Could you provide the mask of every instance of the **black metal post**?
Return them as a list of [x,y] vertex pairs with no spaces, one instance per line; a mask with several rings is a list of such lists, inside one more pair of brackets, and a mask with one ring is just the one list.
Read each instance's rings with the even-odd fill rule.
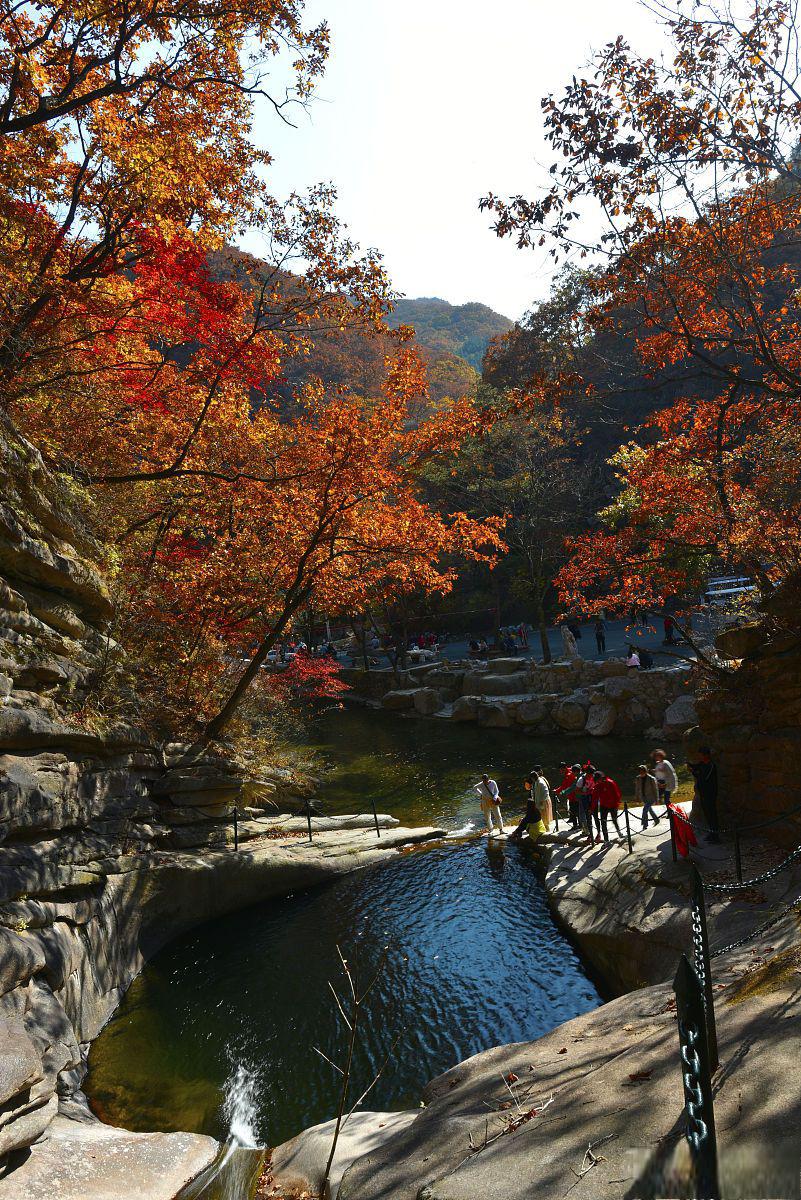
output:
[[707,1040],[702,988],[700,980],[686,956],[682,954],[673,985],[676,998],[686,1122],[685,1136],[690,1149],[693,1168],[693,1194],[706,1200],[720,1200],[714,1108]]
[[633,848],[630,824],[630,818],[628,804],[624,798],[624,813],[628,846],[628,851],[629,855],[633,853]]
[[371,795],[371,801],[374,817],[375,827],[378,839],[380,839],[380,830],[375,800],[374,796]]
[[672,811],[668,805],[667,811],[669,826],[671,843],[672,857],[673,862],[678,862],[678,857],[674,823],[675,819]]
[[735,829],[734,836],[734,843],[735,863],[737,883],[743,883],[741,853],[741,847],[739,829]]
[[695,970],[702,984],[705,1011],[709,1062],[711,1071],[715,1071],[719,1063],[710,958],[703,880],[696,866],[692,863],[692,926],[694,961]]
[[311,814],[311,805],[309,800],[307,797],[306,804],[306,811],[308,830],[308,835],[310,843],[313,841],[312,833]]
[[238,823],[238,814],[236,806],[234,804],[233,811],[234,841],[234,848],[237,852],[239,848]]

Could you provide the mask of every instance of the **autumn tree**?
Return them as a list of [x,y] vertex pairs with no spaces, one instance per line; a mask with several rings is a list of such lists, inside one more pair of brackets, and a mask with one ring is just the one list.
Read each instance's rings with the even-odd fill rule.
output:
[[[801,117],[796,5],[771,1],[757,4],[740,20],[734,8],[697,5],[690,11],[658,9],[674,48],[673,58],[660,62],[639,56],[620,37],[595,57],[592,75],[574,79],[562,97],[543,101],[548,140],[556,154],[550,187],[536,199],[486,197],[500,235],[515,235],[520,246],[551,243],[556,254],[585,253],[595,267],[590,327],[601,328],[623,309],[637,312],[641,325],[636,344],[646,378],[670,366],[685,366],[683,388],[673,404],[649,422],[643,446],[618,463],[626,502],[607,514],[608,531],[577,542],[564,592],[577,601],[594,584],[601,598],[620,607],[634,599],[657,605],[692,574],[689,564],[722,559],[753,576],[768,596],[774,578],[797,568],[801,547],[784,505],[797,496],[793,425],[801,392],[798,295],[799,168],[793,150]],[[593,207],[604,229],[598,241],[585,233]]]
[[[140,5],[103,0],[91,9],[53,3],[4,5],[0,19],[0,367],[3,406],[54,467],[70,474],[74,493],[107,543],[117,602],[114,636],[124,645],[144,705],[135,715],[162,736],[188,736],[201,745],[230,729],[245,695],[266,685],[261,668],[276,641],[305,608],[355,607],[382,588],[448,589],[453,579],[444,552],[491,553],[498,540],[495,525],[454,514],[446,519],[428,508],[417,484],[423,462],[452,452],[485,418],[469,401],[421,420],[428,397],[420,362],[399,350],[369,396],[312,383],[285,394],[284,364],[306,353],[320,331],[353,325],[388,336],[383,320],[393,294],[377,253],[362,254],[334,216],[334,192],[325,186],[279,204],[264,183],[270,155],[250,140],[254,98],[269,98],[280,115],[306,98],[326,55],[327,29],[305,29],[300,0]],[[247,228],[263,235],[267,261],[231,252],[225,241]],[[287,71],[294,80],[289,93],[271,91],[273,73]]]

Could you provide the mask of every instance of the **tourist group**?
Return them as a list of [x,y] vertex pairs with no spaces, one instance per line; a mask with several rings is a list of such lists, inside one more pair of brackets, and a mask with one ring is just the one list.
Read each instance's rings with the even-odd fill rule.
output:
[[[589,762],[560,765],[561,777],[553,792],[542,767],[536,766],[523,780],[525,810],[521,820],[510,836],[510,840],[521,840],[525,831],[533,841],[549,832],[554,820],[555,807],[565,805],[564,815],[571,829],[589,839],[591,844],[610,843],[608,824],[611,819],[618,837],[623,836],[619,823],[619,814],[624,805],[621,790],[615,779]],[[634,781],[634,804],[641,808],[641,826],[644,831],[651,821],[655,826],[661,819],[656,806],[663,805],[665,812],[678,788],[678,777],[674,766],[663,749],[656,749],[651,754],[652,764],[640,763]],[[708,832],[707,841],[719,841],[717,810],[718,782],[717,770],[709,748],[704,746],[699,753],[699,761],[688,765],[695,782],[695,794],[700,804]],[[486,772],[475,786],[488,834],[506,834],[502,813],[502,799],[497,781]]]

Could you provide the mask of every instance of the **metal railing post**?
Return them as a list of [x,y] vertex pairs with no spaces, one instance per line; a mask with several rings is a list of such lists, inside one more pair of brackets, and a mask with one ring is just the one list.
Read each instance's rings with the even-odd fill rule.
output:
[[686,1125],[685,1137],[689,1145],[693,1169],[693,1194],[708,1200],[720,1200],[714,1109],[702,984],[694,968],[683,953],[680,960],[673,986],[676,997],[682,1076],[685,1103]]
[[313,842],[311,818],[311,805],[308,797],[306,800],[306,811],[309,842]]
[[378,838],[380,839],[380,830],[375,800],[371,794],[371,802],[373,811],[376,833]]
[[737,883],[743,883],[740,836],[738,827],[734,832],[734,844],[735,864]]
[[238,851],[239,847],[238,824],[238,814],[236,806],[234,804],[233,809],[234,844],[234,850]]
[[628,853],[633,854],[633,848],[630,824],[630,818],[627,800],[624,799],[623,806],[624,804],[624,814],[628,847]]
[[706,1018],[707,1040],[710,1069],[714,1072],[719,1064],[717,1041],[713,986],[711,973],[710,958],[703,879],[696,865],[691,863],[692,885],[692,926],[694,966],[702,985]]
[[673,813],[668,805],[667,812],[669,825],[671,844],[672,858],[673,862],[678,862],[678,857],[674,824],[675,818]]

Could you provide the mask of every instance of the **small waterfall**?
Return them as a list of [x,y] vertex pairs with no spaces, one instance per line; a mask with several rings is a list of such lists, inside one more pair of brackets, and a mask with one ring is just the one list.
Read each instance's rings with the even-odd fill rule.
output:
[[226,1081],[222,1112],[229,1130],[221,1154],[211,1170],[199,1183],[199,1188],[189,1190],[185,1195],[185,1200],[248,1200],[253,1195],[261,1170],[263,1154],[259,1148],[256,1127],[257,1098],[260,1078],[257,1070],[241,1062],[232,1065],[232,1069]]
[[239,1062],[226,1082],[226,1093],[222,1108],[229,1130],[228,1144],[243,1148],[256,1148],[258,1144],[257,1134],[255,1130],[256,1098],[260,1080],[256,1070]]

